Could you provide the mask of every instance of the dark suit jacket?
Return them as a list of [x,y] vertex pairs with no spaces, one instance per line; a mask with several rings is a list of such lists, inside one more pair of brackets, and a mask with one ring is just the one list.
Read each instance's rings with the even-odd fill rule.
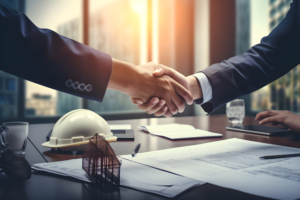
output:
[[67,93],[101,102],[104,96],[112,71],[112,60],[110,55],[106,54],[68,38],[62,36],[48,29],[41,29],[37,27],[22,13],[16,12],[1,6],[0,7],[0,70],[4,71],[30,81]]
[[[300,5],[299,0],[294,0],[286,17],[269,35],[261,40],[261,43],[254,46],[245,53],[231,58],[222,62],[211,66],[202,71],[208,78],[212,87],[212,100],[202,105],[204,110],[209,113],[215,110],[224,104],[239,97],[252,92],[272,82],[285,74],[295,67],[300,63]],[[200,103],[198,100],[196,103]]]

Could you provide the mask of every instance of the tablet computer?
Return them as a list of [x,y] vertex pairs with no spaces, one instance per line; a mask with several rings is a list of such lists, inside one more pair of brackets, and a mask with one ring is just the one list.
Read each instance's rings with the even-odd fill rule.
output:
[[271,127],[255,125],[242,125],[238,126],[230,126],[225,128],[228,130],[230,130],[244,132],[256,134],[267,135],[267,136],[278,135],[290,133],[291,132],[286,130],[286,129]]

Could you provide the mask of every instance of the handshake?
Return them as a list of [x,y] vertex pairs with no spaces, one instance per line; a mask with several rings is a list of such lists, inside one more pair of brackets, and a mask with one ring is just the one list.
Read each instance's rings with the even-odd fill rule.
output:
[[174,69],[161,65],[152,62],[138,66],[133,65],[129,63],[124,62],[113,59],[113,69],[111,78],[108,84],[108,88],[120,91],[131,97],[131,101],[138,106],[139,109],[145,111],[149,114],[153,114],[156,116],[164,115],[166,117],[171,117],[179,112],[182,113],[185,108],[185,102],[190,105],[193,104],[193,100],[202,98],[201,86],[196,78],[192,76],[185,77]]

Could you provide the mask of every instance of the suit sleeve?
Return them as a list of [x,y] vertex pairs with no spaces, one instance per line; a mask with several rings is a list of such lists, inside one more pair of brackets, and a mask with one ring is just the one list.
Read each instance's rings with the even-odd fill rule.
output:
[[245,53],[213,65],[207,68],[202,71],[207,77],[212,87],[212,99],[211,101],[201,105],[206,112],[210,113],[218,108],[222,105],[232,100],[244,95],[252,92],[272,82],[285,74],[295,67],[300,63],[300,33],[299,29],[300,23],[300,10],[299,0],[294,0],[286,17],[268,36],[263,38],[260,44],[254,46]]
[[112,71],[112,58],[107,54],[60,35],[48,29],[41,29],[35,26],[23,13],[15,12],[4,7],[0,6],[0,70],[1,70],[27,80],[43,85],[50,88],[81,97],[102,102]]

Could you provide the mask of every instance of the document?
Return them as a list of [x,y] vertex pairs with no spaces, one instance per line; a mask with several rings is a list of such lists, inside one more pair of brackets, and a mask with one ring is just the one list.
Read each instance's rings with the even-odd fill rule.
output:
[[139,153],[135,158],[128,155],[120,156],[123,158],[160,169],[205,182],[241,191],[270,198],[281,199],[295,199],[300,198],[300,183],[300,158],[290,158],[263,160],[258,157],[268,155],[299,153],[300,149],[254,142],[238,139],[230,139],[226,140],[190,146],[169,149],[143,153]]
[[141,130],[146,131],[154,135],[165,137],[171,139],[187,139],[198,138],[217,137],[222,137],[222,134],[196,129],[192,126],[191,125],[179,124],[173,123],[175,124],[155,125],[147,126],[143,126],[137,127]]
[[173,124],[154,125],[144,126],[139,126],[138,128],[141,130],[146,131],[150,133],[161,132],[167,132],[178,131],[182,131],[195,130],[195,128],[193,126],[189,125],[173,123]]
[[240,170],[212,178],[211,183],[221,186],[261,196],[277,199],[287,199],[285,200],[299,199],[300,195],[300,190],[299,192],[300,184],[300,158],[293,158],[265,165],[253,167],[248,169]]
[[165,132],[155,132],[151,134],[164,137],[174,140],[177,139],[186,139],[201,138],[222,137],[222,134],[215,133],[207,131],[196,129],[197,130],[183,131]]
[[[120,185],[143,191],[157,194],[168,197],[174,197],[186,190],[190,188],[198,186],[204,184],[204,182],[181,176],[177,175],[140,164],[123,159],[122,162],[121,168]],[[65,176],[69,176],[83,181],[89,182],[93,182],[82,168],[82,159],[75,159],[71,160],[65,161],[46,163],[34,164],[32,168],[33,169],[47,172]]]

